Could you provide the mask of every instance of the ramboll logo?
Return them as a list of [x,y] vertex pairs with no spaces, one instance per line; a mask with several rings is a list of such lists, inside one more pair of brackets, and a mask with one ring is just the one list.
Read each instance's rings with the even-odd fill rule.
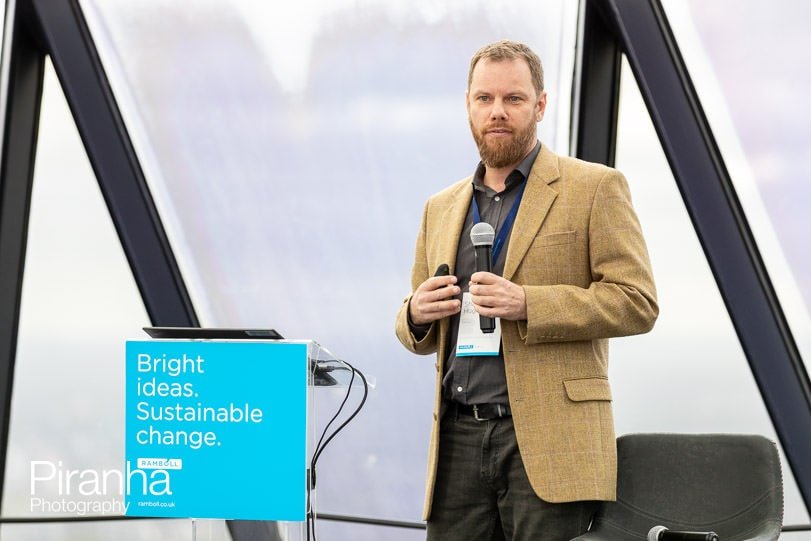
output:
[[159,469],[166,470],[180,470],[183,466],[183,461],[178,458],[137,458],[137,468],[145,470]]

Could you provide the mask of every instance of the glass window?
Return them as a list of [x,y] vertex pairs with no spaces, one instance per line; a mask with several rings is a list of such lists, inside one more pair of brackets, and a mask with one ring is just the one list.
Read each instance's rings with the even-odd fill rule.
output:
[[[2,512],[4,517],[45,517],[108,514],[121,514],[120,484],[111,477],[109,488],[84,486],[84,491],[97,490],[102,494],[81,495],[77,479],[89,479],[93,474],[74,473],[71,481],[69,472],[90,470],[101,475],[104,470],[122,471],[124,451],[124,344],[127,337],[140,336],[140,328],[150,323],[51,63],[46,64],[24,276]],[[176,539],[191,532],[188,521],[142,521],[132,522],[2,526],[3,539],[42,539],[46,531],[61,539],[106,538],[113,530],[117,539]],[[99,513],[95,505],[108,505]]]
[[[628,178],[637,211],[646,237],[656,280],[661,313],[653,331],[647,335],[617,339],[612,342],[611,374],[618,434],[640,432],[737,433],[761,434],[777,442],[777,437],[677,187],[630,69],[623,60],[616,163]],[[785,523],[808,523],[808,515],[798,489],[783,455],[784,469]]]
[[[545,60],[550,106],[539,135],[550,146],[566,153],[577,4],[567,1],[494,3],[490,2],[309,1],[286,4],[282,16],[272,4],[207,0],[190,9],[176,2],[154,1],[81,1],[145,169],[204,325],[276,327],[287,338],[314,338],[378,380],[365,410],[319,461],[318,509],[325,512],[419,521],[423,499],[425,463],[435,373],[432,359],[415,358],[397,343],[393,331],[395,311],[410,288],[409,275],[423,204],[429,195],[473,172],[479,157],[468,130],[464,100],[469,58],[478,47],[506,36],[529,43]],[[359,527],[354,539],[376,538],[376,529]]]
[[805,95],[806,82],[811,83],[811,60],[806,52],[811,45],[811,38],[803,27],[811,13],[811,5],[798,1],[781,2],[778,9],[763,10],[759,3],[723,0],[716,2],[665,2],[668,17],[732,178],[734,185],[807,368],[811,367],[811,260],[806,231],[808,204],[811,200],[807,154],[811,144],[811,132],[807,120],[811,114],[811,106]]

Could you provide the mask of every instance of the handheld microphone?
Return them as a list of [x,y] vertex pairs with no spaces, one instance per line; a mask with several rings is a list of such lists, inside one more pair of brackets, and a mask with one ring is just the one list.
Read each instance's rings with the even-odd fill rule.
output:
[[[492,248],[495,236],[495,232],[492,226],[485,222],[479,222],[473,226],[470,235],[475,253],[475,266],[477,272],[492,272]],[[495,329],[495,319],[480,315],[480,328],[483,333],[493,333]]]
[[663,526],[654,526],[649,532],[647,537],[648,541],[719,541],[719,536],[714,532],[698,532],[678,531],[670,530]]

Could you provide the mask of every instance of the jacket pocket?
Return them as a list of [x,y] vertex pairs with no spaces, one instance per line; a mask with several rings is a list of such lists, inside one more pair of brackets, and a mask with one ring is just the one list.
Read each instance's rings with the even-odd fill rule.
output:
[[612,398],[610,386],[607,378],[603,377],[588,377],[584,378],[568,379],[563,381],[566,393],[569,399],[575,402],[592,401],[611,401]]
[[574,243],[578,235],[576,231],[565,231],[563,232],[557,232],[539,236],[536,241],[537,246],[551,246]]

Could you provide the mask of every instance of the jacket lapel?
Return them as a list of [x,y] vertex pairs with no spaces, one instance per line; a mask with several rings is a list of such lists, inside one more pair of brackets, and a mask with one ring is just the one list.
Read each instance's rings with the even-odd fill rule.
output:
[[557,156],[543,145],[530,173],[521,204],[511,231],[503,276],[506,280],[510,280],[529,249],[558,194],[550,185],[560,177]]
[[[473,194],[472,177],[465,181],[455,195],[440,219],[439,229],[442,233],[438,235],[439,241],[436,252],[436,258],[433,262],[429,256],[429,264],[434,266],[428,270],[433,273],[438,265],[445,263],[449,265],[451,274],[456,275],[455,265],[460,236],[463,228]],[[445,317],[440,322],[438,348],[439,354],[438,369],[441,374],[444,370],[445,351],[450,318]]]
[[[455,195],[451,203],[441,217],[440,229],[443,233],[439,234],[440,242],[437,253],[438,260],[433,262],[435,267],[442,263],[448,263],[452,275],[456,272],[455,265],[460,237],[469,209],[473,193],[471,179],[468,179],[460,188]],[[431,273],[436,269],[430,269]]]

